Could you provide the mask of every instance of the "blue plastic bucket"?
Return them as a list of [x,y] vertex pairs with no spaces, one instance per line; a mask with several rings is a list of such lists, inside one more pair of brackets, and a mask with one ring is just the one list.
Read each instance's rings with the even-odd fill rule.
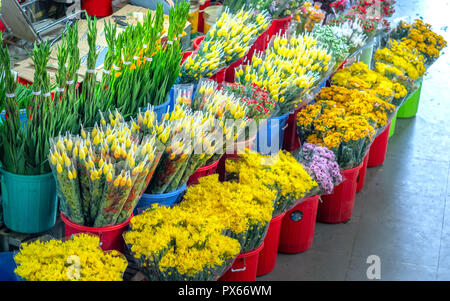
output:
[[169,193],[159,194],[143,194],[132,214],[136,215],[141,214],[144,210],[149,208],[156,203],[160,205],[167,206],[172,206],[177,203],[178,203],[187,188],[186,184],[177,190]]
[[0,168],[1,187],[2,195],[2,204],[4,220],[6,227],[16,232],[30,234],[43,232],[50,229],[55,225],[57,210],[57,203],[56,182],[52,173],[32,176],[28,175],[18,175],[10,173]]
[[[21,126],[22,131],[23,129],[23,128],[27,126],[27,114],[25,109],[21,109],[19,112],[20,114]],[[0,125],[2,122],[3,119],[4,121],[6,114],[5,110],[4,109],[0,114],[1,118],[0,119]]]
[[289,115],[289,112],[283,115],[278,117],[272,117],[270,118],[258,128],[257,139],[257,151],[262,154],[267,155],[271,155],[271,147],[278,143],[276,151],[278,152],[282,147],[284,138],[284,132]]
[[[163,104],[156,106],[153,107],[153,111],[154,111],[157,117],[157,120],[160,121],[166,112],[171,113],[174,109],[175,105],[174,94],[174,89],[172,88],[169,93],[168,99]],[[147,107],[145,107],[140,109],[144,112],[147,110]]]
[[17,281],[21,280],[21,278],[15,274],[14,270],[15,270],[17,266],[14,259],[14,253],[12,252],[1,252],[0,255],[0,281]]

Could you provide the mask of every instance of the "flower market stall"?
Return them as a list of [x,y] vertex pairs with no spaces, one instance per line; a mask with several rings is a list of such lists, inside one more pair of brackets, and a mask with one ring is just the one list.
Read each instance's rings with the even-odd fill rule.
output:
[[[15,274],[24,281],[84,280],[105,281],[129,280],[124,275],[128,265],[134,264],[147,281],[255,281],[257,276],[269,274],[276,266],[278,253],[300,253],[312,248],[316,221],[331,224],[347,222],[354,216],[355,195],[365,187],[367,168],[384,164],[390,134],[394,134],[396,118],[411,118],[417,113],[421,85],[427,71],[438,59],[448,43],[423,20],[392,22],[396,1],[269,1],[265,0],[231,1],[225,0],[214,24],[195,27],[207,31],[187,49],[181,42],[194,7],[196,12],[205,3],[179,1],[165,17],[162,4],[135,24],[120,28],[113,22],[104,22],[103,33],[107,48],[98,67],[98,19],[86,15],[88,53],[80,58],[78,23],[67,27],[53,57],[50,42],[35,43],[30,56],[35,70],[32,85],[21,85],[12,70],[9,49],[0,33],[0,169],[2,206],[5,226],[12,231],[30,235],[48,232],[60,218],[64,226],[64,235],[23,243],[14,254]],[[79,76],[82,58],[86,64],[85,76]]]

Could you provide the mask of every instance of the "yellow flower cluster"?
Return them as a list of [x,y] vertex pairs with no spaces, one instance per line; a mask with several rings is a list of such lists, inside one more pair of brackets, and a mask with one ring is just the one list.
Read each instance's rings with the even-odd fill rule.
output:
[[440,56],[440,51],[448,45],[444,38],[440,35],[436,33],[431,30],[431,25],[424,23],[421,19],[416,19],[414,23],[410,25],[408,24],[404,24],[403,27],[409,30],[408,35],[402,39],[402,43],[410,49],[417,49],[421,53],[427,58],[427,63],[431,63],[435,60]]
[[227,160],[226,165],[226,171],[230,173],[234,173],[239,175],[239,182],[245,184],[252,185],[255,183],[261,182],[268,187],[277,189],[279,197],[274,205],[274,215],[280,214],[291,205],[294,201],[304,197],[310,191],[318,185],[305,170],[301,164],[288,152],[281,151],[275,156],[265,156],[255,152],[252,152],[247,149],[246,153],[240,156],[239,160]]
[[144,258],[144,266],[149,267],[155,263],[161,272],[170,273],[175,270],[184,277],[192,277],[196,274],[204,271],[217,269],[225,264],[229,260],[234,258],[240,251],[241,247],[238,241],[222,234],[223,225],[218,217],[211,216],[206,218],[202,215],[178,206],[172,208],[163,206],[159,207],[155,204],[150,210],[146,210],[143,214],[135,216],[131,222],[132,230],[124,234],[125,242],[132,245],[131,249],[137,259]]
[[350,66],[337,71],[332,78],[332,84],[352,89],[356,89],[363,90],[376,95],[380,98],[386,101],[390,101],[393,97],[397,99],[404,97],[407,93],[406,88],[401,83],[393,82],[388,78],[373,70],[369,69],[368,65],[362,62],[358,62],[353,64]]
[[360,115],[378,127],[382,127],[386,125],[388,118],[388,114],[393,113],[395,109],[394,105],[379,98],[375,95],[371,93],[354,89],[348,89],[344,87],[337,86],[323,87],[317,97],[317,104],[322,105],[325,107],[324,111],[332,110],[335,108],[340,109],[345,111],[345,115],[351,116],[352,115]]
[[267,90],[275,101],[279,103],[299,101],[302,95],[308,92],[310,89],[333,65],[332,57],[326,50],[319,47],[317,40],[307,33],[302,35],[294,36],[288,38],[285,36],[276,36],[272,44],[265,53],[260,53],[253,56],[251,65],[247,66],[241,66],[236,73],[236,81],[244,85],[253,83]]
[[[402,72],[403,75],[405,75],[414,81],[423,76],[426,70],[425,65],[425,60],[421,53],[420,53],[415,49],[411,49],[407,47],[404,43],[400,43],[394,40],[390,40],[389,47],[377,50],[374,56],[374,61],[392,65]],[[381,71],[380,68],[376,71]],[[380,72],[381,74],[385,75],[384,73]]]
[[23,244],[21,249],[15,257],[15,260],[18,266],[15,271],[22,278],[29,281],[73,281],[77,280],[84,281],[122,281],[122,276],[128,264],[126,260],[119,252],[115,251],[104,252],[99,248],[99,237],[86,234],[79,234],[64,242],[59,240],[51,240],[46,242],[38,241]]
[[267,12],[260,13],[255,16],[254,10],[246,10],[242,9],[236,14],[232,14],[227,10],[223,12],[216,24],[209,30],[200,46],[198,52],[188,57],[180,70],[180,77],[181,83],[197,82],[201,77],[211,77],[219,70],[244,57],[249,50],[256,39],[262,32],[268,28],[270,21],[270,17]]

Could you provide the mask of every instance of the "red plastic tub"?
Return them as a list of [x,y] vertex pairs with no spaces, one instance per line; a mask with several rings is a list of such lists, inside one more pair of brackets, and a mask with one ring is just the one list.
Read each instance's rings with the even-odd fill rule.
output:
[[2,22],[0,20],[0,30],[1,32],[5,32],[6,30],[6,28]]
[[264,240],[264,247],[261,251],[259,255],[257,271],[257,276],[265,275],[271,272],[274,268],[276,264],[280,234],[281,227],[283,219],[285,213],[273,218],[270,222],[267,234]]
[[181,62],[181,66],[189,56],[193,54],[193,51],[187,51],[183,53],[183,56]]
[[369,152],[368,167],[375,167],[383,164],[385,160],[388,145],[390,128],[390,123],[383,132],[376,138],[374,140],[370,148]]
[[201,167],[195,171],[193,175],[188,179],[187,185],[189,186],[198,184],[198,179],[202,177],[208,176],[216,173],[217,169],[220,159],[215,162],[209,165]]
[[198,49],[202,41],[204,40],[205,36],[201,36],[196,38],[193,40],[193,49],[196,50]]
[[369,157],[369,153],[368,152],[364,158],[363,163],[363,164],[359,172],[359,174],[357,180],[357,186],[356,193],[360,192],[363,188],[365,183],[366,172],[367,170]]
[[252,60],[252,58],[256,51],[257,52],[261,52],[267,50],[268,40],[269,27],[270,28],[269,26],[258,38],[254,43],[250,49],[247,55],[246,55],[244,63],[253,61]]
[[268,42],[274,36],[279,33],[282,35],[283,34],[288,30],[290,22],[292,21],[292,17],[290,16],[285,18],[279,19],[275,19],[273,20],[271,26],[269,27],[268,38]]
[[278,251],[281,253],[294,254],[303,252],[307,250],[312,246],[316,221],[319,199],[319,195],[307,198],[288,212],[286,214],[283,219],[281,227]]
[[242,253],[238,255],[232,266],[229,270],[225,272],[223,276],[219,278],[219,281],[255,281],[257,272],[258,265],[259,255],[264,246],[264,242],[256,249],[246,253]]
[[284,132],[283,150],[292,151],[297,150],[300,146],[300,141],[297,130],[297,114],[303,109],[301,108],[295,110],[293,114],[289,114],[289,117],[287,123],[287,127]]
[[223,83],[225,80],[226,72],[227,68],[224,68],[217,73],[218,74],[213,75],[210,79],[214,80],[215,81],[219,84]]
[[238,66],[242,65],[244,58],[241,58],[234,63],[230,65],[230,66],[226,68],[225,79],[226,82],[230,83],[234,83],[235,81],[235,68],[240,67]]
[[112,0],[82,0],[81,6],[82,10],[86,10],[86,11],[89,16],[104,17],[112,15],[113,11],[112,6]]
[[123,223],[116,225],[105,227],[97,228],[84,226],[76,224],[71,221],[61,212],[61,217],[65,225],[65,236],[69,238],[72,234],[83,233],[89,233],[100,237],[100,246],[104,251],[111,250],[116,250],[120,252],[124,251],[125,244],[122,235],[127,228],[130,222],[133,215],[129,218]]
[[206,0],[204,5],[201,5],[199,8],[199,15],[198,28],[198,32],[204,32],[204,9],[210,6],[210,0]]
[[343,178],[343,182],[334,188],[334,190],[332,194],[321,196],[322,202],[319,203],[317,220],[324,223],[340,223],[348,221],[352,216],[357,185],[357,178],[363,163],[362,163],[357,167],[341,171]]

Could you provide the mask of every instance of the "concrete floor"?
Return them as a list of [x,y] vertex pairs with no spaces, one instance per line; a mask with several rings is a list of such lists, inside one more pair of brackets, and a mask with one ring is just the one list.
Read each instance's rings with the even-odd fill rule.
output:
[[[450,67],[450,55],[448,47],[444,55],[429,70],[424,80],[419,111],[415,118],[398,120],[395,134],[389,141],[387,158],[383,166],[368,169],[365,187],[356,197],[353,217],[348,223],[332,225],[317,223],[313,245],[311,249],[301,254],[291,255],[278,254],[276,268],[269,274],[256,279],[261,281],[272,280],[368,280],[366,273],[370,265],[366,261],[369,255],[378,255],[381,263],[381,280],[450,280],[450,94],[449,89]],[[450,0],[397,0],[397,10],[396,17],[409,16],[413,19],[421,16],[450,43],[450,33],[447,29],[450,10]]]

